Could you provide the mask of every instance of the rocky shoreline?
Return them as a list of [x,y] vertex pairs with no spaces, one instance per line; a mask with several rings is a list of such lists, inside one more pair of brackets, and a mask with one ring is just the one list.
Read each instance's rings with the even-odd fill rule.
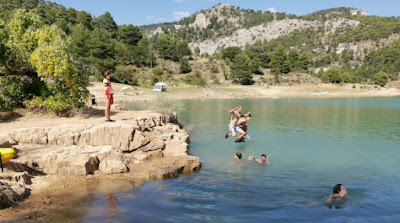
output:
[[0,174],[0,205],[1,209],[15,206],[26,198],[38,188],[44,191],[48,188],[54,186],[54,183],[43,184],[44,179],[50,176],[56,179],[71,176],[76,179],[103,178],[119,176],[137,182],[164,179],[195,171],[202,167],[199,158],[187,154],[188,146],[190,142],[189,133],[182,129],[175,114],[170,115],[151,113],[136,118],[134,112],[121,111],[125,118],[114,123],[94,122],[83,119],[74,124],[60,124],[47,127],[33,127],[10,129],[3,129],[0,135],[0,147],[14,147],[18,152],[17,157],[4,165],[5,171]]

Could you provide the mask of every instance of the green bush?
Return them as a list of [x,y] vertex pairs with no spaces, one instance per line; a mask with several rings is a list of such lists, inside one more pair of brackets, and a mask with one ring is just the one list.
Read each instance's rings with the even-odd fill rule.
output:
[[14,108],[19,107],[23,105],[23,101],[27,96],[27,83],[23,80],[14,76],[9,76],[11,77],[2,77],[0,80],[0,111],[12,111]]
[[185,58],[181,58],[179,61],[180,65],[180,69],[181,73],[185,74],[191,72],[192,70],[192,69],[187,59]]
[[47,98],[39,97],[34,98],[31,100],[26,100],[25,103],[26,107],[30,108],[31,109],[35,109],[54,112],[58,115],[63,113],[67,113],[67,112],[75,107],[73,103],[66,95],[60,94],[55,94],[57,95],[52,95]]
[[214,77],[213,82],[215,84],[219,85],[220,83],[219,78],[218,77]]
[[218,73],[219,72],[218,67],[216,64],[213,64],[210,69],[211,72],[214,73]]
[[384,86],[386,85],[389,79],[389,75],[386,73],[382,71],[381,71],[377,73],[373,76],[373,79],[374,83],[379,85],[383,87]]
[[206,85],[206,81],[201,75],[199,71],[196,71],[195,74],[192,74],[186,75],[183,81],[188,84],[193,85],[205,86]]
[[163,75],[164,73],[164,69],[162,67],[158,66],[158,67],[153,68],[152,73],[157,76],[159,77]]

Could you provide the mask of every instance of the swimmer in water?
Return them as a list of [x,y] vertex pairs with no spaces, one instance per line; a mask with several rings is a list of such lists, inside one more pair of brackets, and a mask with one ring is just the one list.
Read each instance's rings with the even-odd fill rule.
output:
[[241,157],[242,159],[242,154],[239,152],[237,152],[234,156],[235,160],[239,161],[243,161],[242,160]]
[[264,154],[263,154],[259,157],[261,158],[256,158],[253,156],[249,156],[249,160],[254,160],[252,161],[257,162],[261,164],[263,163],[267,163],[267,156]]
[[336,199],[340,199],[344,198],[347,193],[347,189],[341,184],[337,184],[333,189],[333,194],[330,195],[325,202],[327,204],[332,203],[332,201]]

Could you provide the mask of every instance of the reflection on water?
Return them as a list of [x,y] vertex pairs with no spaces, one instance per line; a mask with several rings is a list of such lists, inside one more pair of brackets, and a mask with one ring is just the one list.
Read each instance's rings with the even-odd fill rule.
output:
[[[116,201],[115,208],[119,214],[113,216],[112,221],[121,222],[271,222],[395,222],[400,220],[400,178],[399,155],[400,129],[400,98],[378,98],[376,99],[307,99],[273,100],[269,99],[233,100],[185,101],[186,111],[178,116],[181,121],[191,123],[194,127],[191,137],[190,154],[200,157],[204,166],[198,173],[164,181],[148,182],[137,187],[114,193]],[[253,137],[244,143],[234,143],[232,138],[224,139],[229,119],[229,110],[239,104],[243,106],[244,112],[252,111],[252,119],[248,124],[249,134]],[[79,220],[84,222],[103,221],[108,218],[104,208],[108,202],[104,195],[96,194]],[[325,200],[337,183],[343,183],[348,191],[345,201],[338,201],[332,204],[332,209],[325,205]],[[261,165],[246,159],[251,155],[258,157],[263,153],[267,154],[270,165]],[[237,152],[243,153],[243,162],[236,162],[232,156]]]

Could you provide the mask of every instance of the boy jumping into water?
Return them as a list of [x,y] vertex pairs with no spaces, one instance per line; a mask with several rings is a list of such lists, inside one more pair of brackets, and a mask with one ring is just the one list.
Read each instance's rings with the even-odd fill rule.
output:
[[247,127],[246,123],[251,120],[251,112],[248,112],[238,120],[237,125],[239,126],[238,130],[240,134],[238,138],[234,141],[237,142],[244,142],[244,137],[245,135],[247,139],[250,139],[250,137],[247,133]]
[[242,108],[240,105],[236,107],[235,108],[230,110],[229,113],[231,113],[231,120],[228,126],[229,131],[225,136],[225,138],[228,138],[230,136],[236,137],[236,131],[239,131],[240,127],[237,124],[237,123],[239,119],[242,115],[241,114]]

